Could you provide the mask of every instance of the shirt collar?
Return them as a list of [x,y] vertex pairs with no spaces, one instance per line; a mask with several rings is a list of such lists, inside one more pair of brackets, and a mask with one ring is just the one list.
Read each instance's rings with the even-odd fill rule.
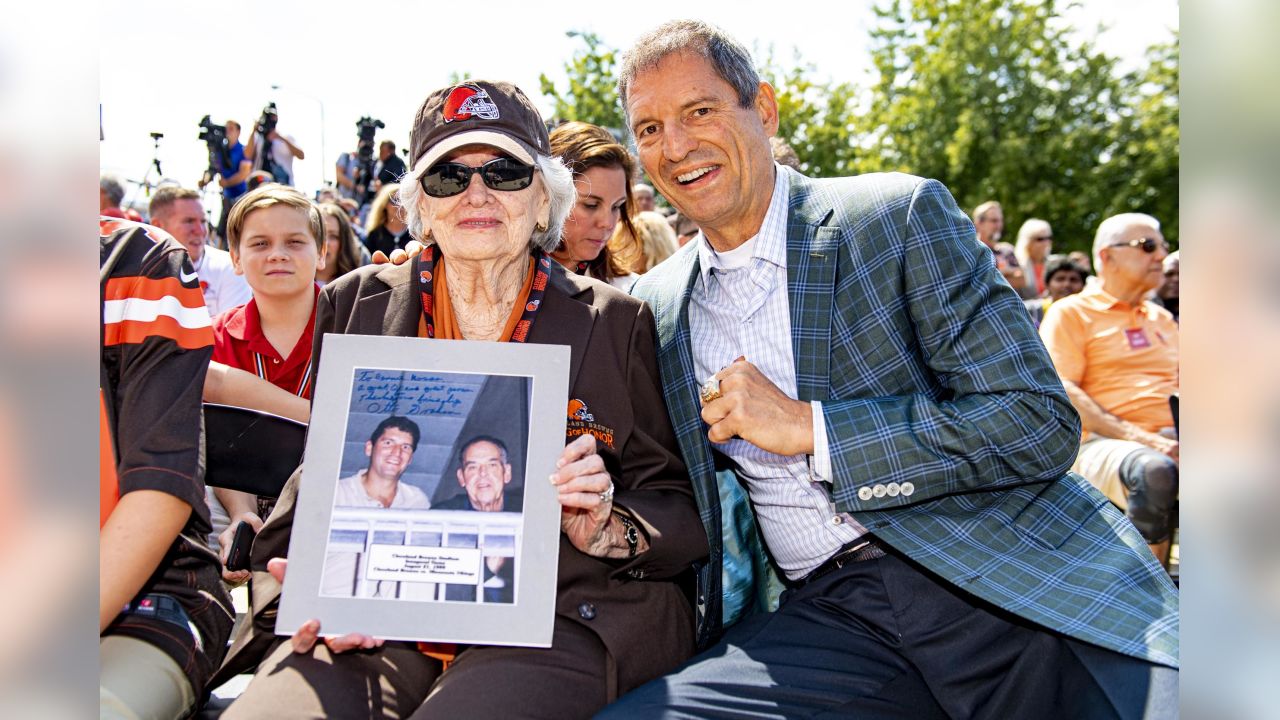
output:
[[1079,293],[1081,301],[1089,304],[1099,309],[1112,309],[1118,307],[1129,309],[1129,305],[1110,294],[1103,288],[1103,284],[1100,280],[1091,283],[1087,283],[1085,289]]
[[[775,163],[775,181],[770,202],[765,217],[757,234],[745,242],[753,258],[758,258],[783,268],[786,268],[786,228],[789,200],[789,176]],[[708,287],[712,269],[726,269],[720,253],[716,253],[700,230],[698,236],[699,272],[703,287]]]

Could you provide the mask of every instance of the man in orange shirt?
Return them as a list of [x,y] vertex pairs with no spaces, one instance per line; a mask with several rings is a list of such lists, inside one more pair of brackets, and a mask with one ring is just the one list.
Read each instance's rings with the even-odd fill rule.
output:
[[1098,228],[1092,253],[1100,282],[1051,305],[1039,330],[1072,403],[1079,413],[1086,434],[1073,469],[1086,477],[1128,514],[1162,564],[1167,559],[1173,507],[1177,495],[1179,450],[1169,398],[1178,392],[1179,335],[1171,313],[1144,299],[1163,282],[1162,262],[1169,251],[1155,218],[1130,212],[1105,219]]

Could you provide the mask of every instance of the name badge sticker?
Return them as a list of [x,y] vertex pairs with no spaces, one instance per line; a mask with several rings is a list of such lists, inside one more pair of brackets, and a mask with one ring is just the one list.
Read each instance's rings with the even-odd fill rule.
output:
[[1130,348],[1135,350],[1148,348],[1152,345],[1142,328],[1130,328],[1125,330],[1125,334],[1129,344]]

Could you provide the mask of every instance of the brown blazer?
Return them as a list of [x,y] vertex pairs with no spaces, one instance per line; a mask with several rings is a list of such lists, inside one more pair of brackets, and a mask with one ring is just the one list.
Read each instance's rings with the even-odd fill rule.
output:
[[[599,442],[599,452],[616,485],[615,508],[629,514],[648,538],[650,550],[630,560],[601,560],[580,552],[561,535],[556,610],[558,617],[589,629],[599,636],[616,662],[618,694],[666,672],[691,655],[694,649],[693,611],[685,591],[691,587],[693,565],[706,559],[708,546],[660,388],[656,364],[654,319],[647,305],[603,283],[567,273],[553,262],[550,280],[528,342],[566,345],[571,348],[570,401],[578,400],[593,417],[593,423],[612,430],[613,446]],[[318,301],[313,362],[317,366],[325,333],[416,336],[422,300],[412,280],[412,263],[397,266],[366,266],[324,287]],[[226,679],[258,662],[272,642],[279,585],[265,570],[268,559],[286,555],[300,470],[291,478],[252,547],[252,622],[244,624],[215,681]]]

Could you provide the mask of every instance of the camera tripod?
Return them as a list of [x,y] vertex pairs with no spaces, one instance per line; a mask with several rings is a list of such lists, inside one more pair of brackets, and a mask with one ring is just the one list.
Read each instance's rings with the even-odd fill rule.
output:
[[[155,132],[151,132],[150,135],[153,141],[153,157],[144,174],[141,181],[136,182],[137,186],[145,192],[146,197],[150,197],[150,191],[164,178],[159,157],[159,142],[164,137],[163,133]],[[152,184],[151,179],[153,170],[156,176],[156,182]],[[137,193],[136,189],[134,195],[130,200],[137,201]]]

